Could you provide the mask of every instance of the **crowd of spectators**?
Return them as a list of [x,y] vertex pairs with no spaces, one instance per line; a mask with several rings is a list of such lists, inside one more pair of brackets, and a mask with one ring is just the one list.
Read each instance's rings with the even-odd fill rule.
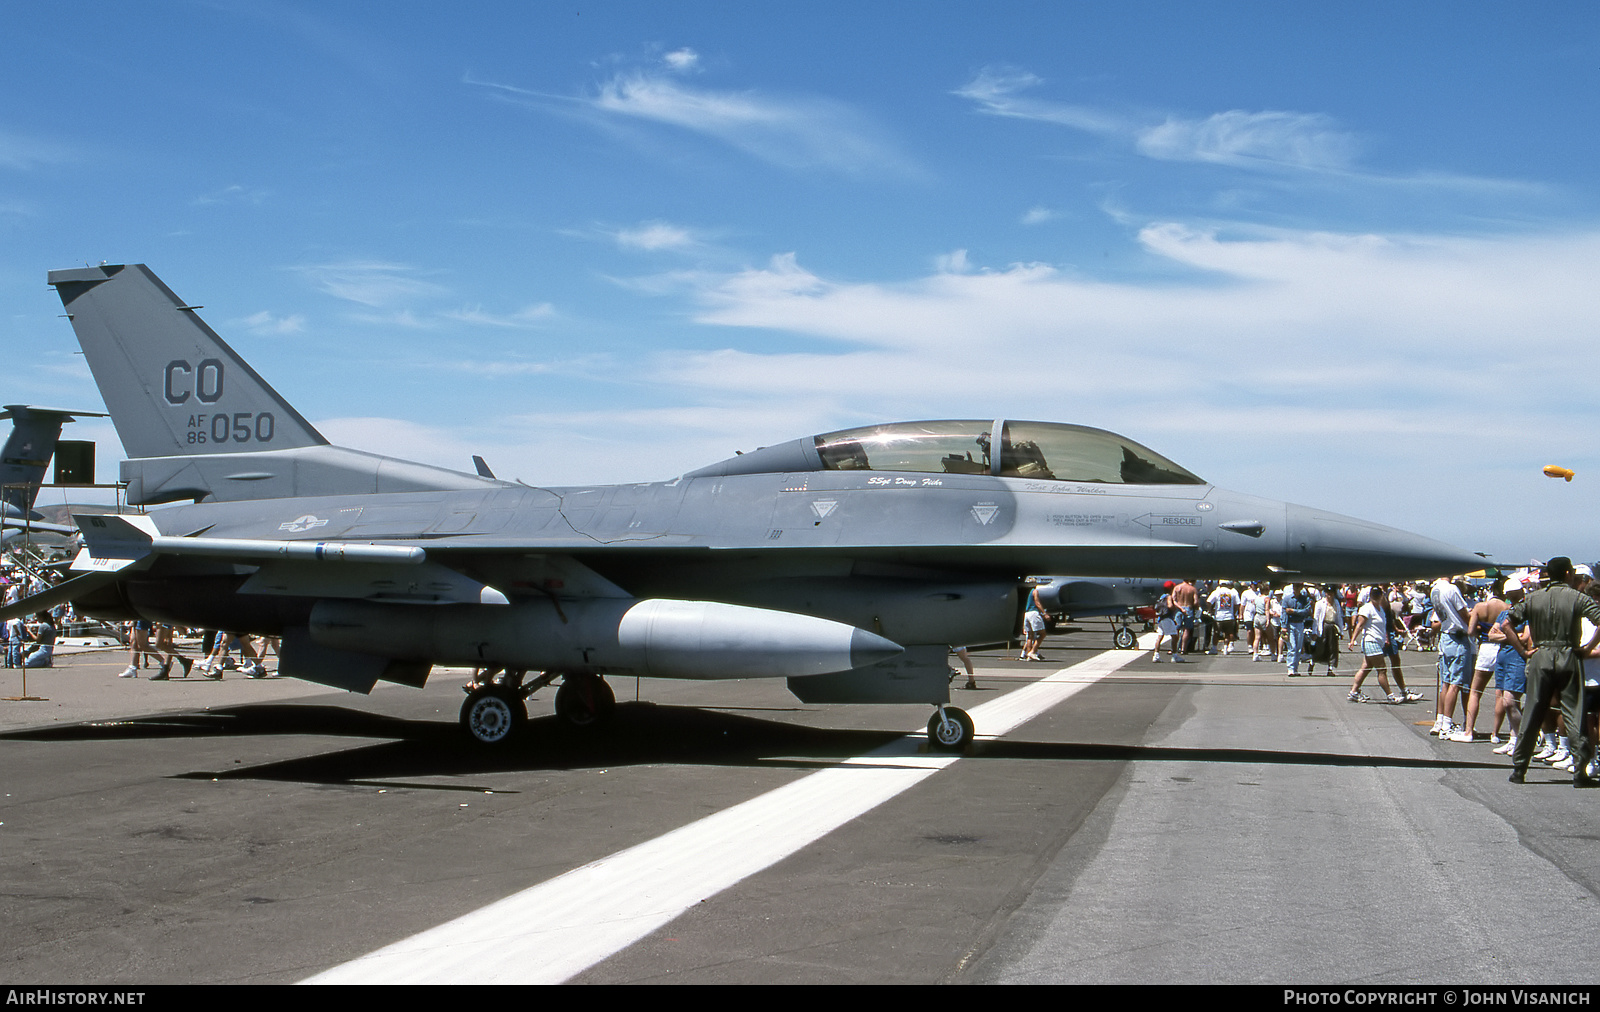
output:
[[[211,680],[221,680],[224,669],[234,669],[251,677],[264,677],[269,673],[262,663],[268,650],[277,653],[276,637],[253,638],[246,635],[209,630],[183,629],[143,620],[108,627],[103,623],[82,621],[69,601],[28,616],[17,616],[0,624],[0,661],[6,668],[48,668],[54,665],[56,644],[62,637],[84,631],[84,625],[101,632],[114,632],[129,649],[129,663],[118,677],[130,678],[149,668],[148,680],[167,680],[176,665],[186,677],[192,670]],[[8,565],[0,570],[0,597],[8,605],[47,590],[61,579],[55,572]],[[180,637],[186,641],[200,640],[197,657],[188,656],[177,642]]]
[[[1181,661],[1185,653],[1231,654],[1248,650],[1253,662],[1283,663],[1287,676],[1338,675],[1342,653],[1359,659],[1347,695],[1349,702],[1413,703],[1425,697],[1407,685],[1402,650],[1434,652],[1437,661],[1426,665],[1426,676],[1437,681],[1436,717],[1429,733],[1451,743],[1492,743],[1495,753],[1517,757],[1525,696],[1529,696],[1529,657],[1546,650],[1546,666],[1567,664],[1563,650],[1570,650],[1575,671],[1581,665],[1582,688],[1562,695],[1564,706],[1553,705],[1566,683],[1540,691],[1528,759],[1574,775],[1576,783],[1600,777],[1600,761],[1592,760],[1600,698],[1600,625],[1581,609],[1571,612],[1571,639],[1536,640],[1527,596],[1542,586],[1568,586],[1593,601],[1600,616],[1600,586],[1591,567],[1553,558],[1547,567],[1518,571],[1492,579],[1445,578],[1431,582],[1361,585],[1290,585],[1171,582],[1157,608],[1158,637],[1152,661]],[[1494,691],[1487,735],[1479,731],[1483,694]],[[1367,677],[1374,676],[1384,696],[1375,700],[1362,691]]]

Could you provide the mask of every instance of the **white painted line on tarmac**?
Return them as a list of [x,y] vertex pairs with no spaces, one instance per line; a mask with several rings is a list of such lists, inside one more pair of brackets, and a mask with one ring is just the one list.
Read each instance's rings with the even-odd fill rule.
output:
[[[583,866],[466,915],[309,978],[302,983],[339,984],[560,983],[662,927],[698,903],[767,868],[954,763],[960,757],[921,753],[923,738],[908,736],[641,844]],[[999,737],[1139,657],[1138,651],[1113,651],[1097,655],[970,711],[983,737]]]

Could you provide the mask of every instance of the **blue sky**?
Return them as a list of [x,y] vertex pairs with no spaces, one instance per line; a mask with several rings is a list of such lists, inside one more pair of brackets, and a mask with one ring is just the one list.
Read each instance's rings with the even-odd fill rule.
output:
[[[96,408],[98,398],[44,272],[98,261],[147,263],[335,442],[465,469],[482,452],[501,475],[547,484],[663,479],[757,445],[878,420],[999,415],[1094,424],[1132,435],[1215,483],[1389,522],[1513,561],[1557,553],[1600,558],[1590,487],[1600,478],[1593,385],[1600,325],[1600,9],[1585,3],[1252,4],[248,3],[156,1],[82,8],[16,3],[0,6],[0,342],[7,356],[0,401]],[[84,421],[70,435],[101,440],[102,476],[114,476],[117,443],[109,426]],[[1577,470],[1570,485],[1539,475],[1547,462]]]

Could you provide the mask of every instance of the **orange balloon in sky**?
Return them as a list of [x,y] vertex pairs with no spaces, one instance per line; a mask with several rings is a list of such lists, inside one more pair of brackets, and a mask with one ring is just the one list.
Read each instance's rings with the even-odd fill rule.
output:
[[1575,473],[1571,469],[1552,464],[1544,467],[1543,472],[1546,476],[1563,478],[1566,482],[1571,482]]

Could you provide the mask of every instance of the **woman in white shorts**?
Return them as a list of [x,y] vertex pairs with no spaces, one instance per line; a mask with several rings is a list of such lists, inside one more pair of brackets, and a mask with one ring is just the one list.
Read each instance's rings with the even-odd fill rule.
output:
[[1406,697],[1392,692],[1388,677],[1385,651],[1388,641],[1388,611],[1379,604],[1381,590],[1375,588],[1359,608],[1349,643],[1350,650],[1355,650],[1359,644],[1363,660],[1355,674],[1353,683],[1347,698],[1352,702],[1368,702],[1360,689],[1369,672],[1375,672],[1381,689],[1391,702],[1404,702]]

